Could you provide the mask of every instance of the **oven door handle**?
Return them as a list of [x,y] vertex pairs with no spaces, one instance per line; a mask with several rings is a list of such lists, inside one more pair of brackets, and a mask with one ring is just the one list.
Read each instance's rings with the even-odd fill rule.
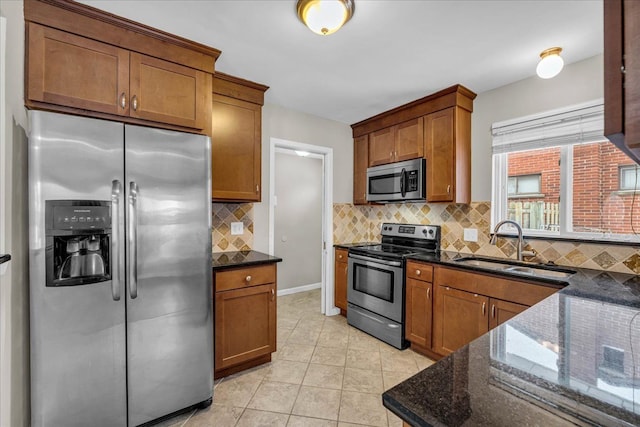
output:
[[397,267],[401,267],[403,262],[399,261],[395,261],[381,260],[374,258],[359,255],[353,254],[349,254],[348,257],[351,258],[364,261],[368,263]]

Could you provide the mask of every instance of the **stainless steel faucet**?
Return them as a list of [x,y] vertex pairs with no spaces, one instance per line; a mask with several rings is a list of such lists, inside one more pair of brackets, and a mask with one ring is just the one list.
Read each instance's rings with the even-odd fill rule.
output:
[[[507,223],[514,225],[516,228],[518,233],[517,252],[517,261],[523,261],[523,245],[524,247],[523,233],[522,229],[518,223],[514,221],[510,220],[503,220],[496,225],[493,231],[493,236],[491,237],[490,244],[495,245],[498,235],[497,233],[501,226]],[[535,253],[526,252],[526,256],[531,256],[535,255]]]

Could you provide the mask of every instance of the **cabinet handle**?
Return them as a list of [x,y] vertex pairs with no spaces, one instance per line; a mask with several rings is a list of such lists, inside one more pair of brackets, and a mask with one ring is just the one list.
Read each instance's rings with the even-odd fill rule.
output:
[[256,185],[256,193],[259,193],[259,185]]
[[624,65],[623,64],[620,68],[620,70],[623,75],[626,74],[626,70]]
[[482,304],[482,313],[483,317],[485,314],[486,304],[484,301]]
[[418,268],[416,271],[416,275],[419,276],[421,275],[421,272]]
[[275,291],[272,287],[271,291],[272,297],[272,302],[275,298]]
[[131,106],[135,112],[136,110],[137,112],[138,102],[137,97],[138,96],[134,95],[131,100]]
[[245,280],[247,281],[245,282],[250,282],[252,278],[251,274],[250,276],[249,274],[248,276],[246,276]]
[[123,92],[120,96],[120,105],[122,109],[125,109],[126,107],[126,94]]
[[495,304],[493,304],[491,310],[492,319],[493,318],[495,318]]
[[390,152],[390,159],[393,159],[393,152],[394,151]]
[[451,185],[448,185],[447,188],[447,194],[450,194]]
[[430,299],[430,288],[427,288],[427,299]]

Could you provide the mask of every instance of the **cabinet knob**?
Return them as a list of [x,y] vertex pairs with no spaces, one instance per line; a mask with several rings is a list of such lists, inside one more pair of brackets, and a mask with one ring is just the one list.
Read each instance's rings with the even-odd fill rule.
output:
[[416,275],[419,276],[421,275],[421,272],[418,268],[416,271]]
[[120,105],[122,109],[125,109],[126,107],[126,96],[125,92],[122,92],[121,96],[120,94]]
[[343,257],[343,256],[341,253],[339,256],[339,259],[342,259]]
[[252,278],[249,274],[248,276],[246,276],[245,280],[248,282],[250,282]]
[[135,112],[136,110],[137,112],[138,102],[137,97],[138,96],[134,95],[131,100],[131,106]]

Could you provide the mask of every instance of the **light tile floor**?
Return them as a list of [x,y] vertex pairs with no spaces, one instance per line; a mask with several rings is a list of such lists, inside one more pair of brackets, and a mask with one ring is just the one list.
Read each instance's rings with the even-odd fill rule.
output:
[[381,393],[430,365],[433,361],[410,350],[400,351],[348,325],[343,316],[326,317],[320,313],[320,289],[301,293],[278,297],[277,318],[278,323],[277,338],[278,351],[272,355],[272,362],[216,381],[213,403],[209,408],[182,415],[160,424],[166,427],[194,427],[217,426],[223,427],[292,426],[296,427],[401,426],[402,421],[382,406]]

